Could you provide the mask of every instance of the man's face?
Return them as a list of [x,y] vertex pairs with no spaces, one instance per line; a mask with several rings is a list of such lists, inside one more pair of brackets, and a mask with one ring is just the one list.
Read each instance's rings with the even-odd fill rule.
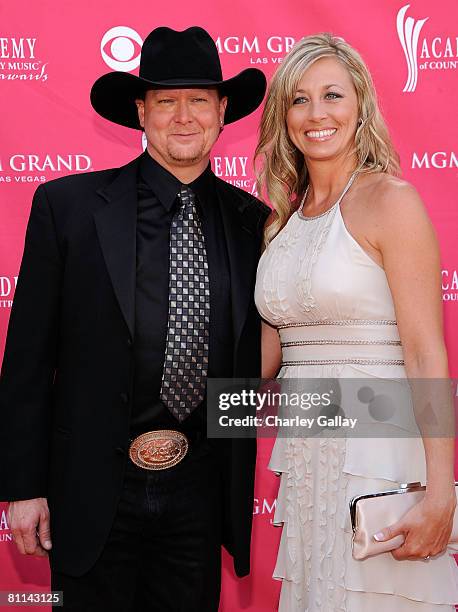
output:
[[224,114],[227,102],[227,97],[221,99],[216,89],[193,89],[156,89],[146,91],[145,100],[136,100],[140,124],[144,129],[148,144],[148,150],[152,157],[171,172],[175,169],[181,169],[199,165],[206,167],[211,149],[218,137],[224,121]]

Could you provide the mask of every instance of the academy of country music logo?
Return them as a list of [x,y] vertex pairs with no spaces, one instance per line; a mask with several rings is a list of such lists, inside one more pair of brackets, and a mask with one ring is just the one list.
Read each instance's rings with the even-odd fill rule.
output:
[[442,298],[444,302],[458,301],[458,270],[454,269],[442,269]]
[[0,276],[0,308],[11,308],[13,301],[14,292],[17,284],[18,276],[11,277],[7,276]]
[[92,160],[88,155],[82,154],[32,154],[16,153],[6,158],[0,158],[0,184],[5,183],[41,183],[47,180],[49,173],[55,174],[59,173],[84,172],[92,170]]
[[420,34],[429,17],[418,19],[406,15],[411,4],[402,7],[398,12],[396,22],[398,35],[406,60],[408,73],[403,92],[415,92],[418,82],[419,70],[446,70],[458,68],[458,37],[431,36],[420,39]]
[[[280,63],[283,58],[295,43],[295,39],[290,36],[273,35],[267,36],[247,36],[232,35],[228,36],[219,36],[214,40],[219,54],[241,55],[247,59],[250,64]],[[127,26],[115,26],[106,31],[102,37],[100,47],[102,57],[106,64],[114,70],[129,72],[137,68],[140,63],[141,48],[143,40],[137,31]]]
[[235,186],[245,190],[253,195],[257,196],[255,181],[248,173],[249,168],[248,165],[248,156],[223,156],[213,155],[211,159],[211,163],[214,174],[218,177]]
[[15,81],[35,81],[44,82],[48,80],[47,65],[38,55],[37,38],[27,37],[0,37],[0,80]]
[[458,168],[458,154],[453,151],[440,151],[430,152],[424,151],[420,153],[418,152],[412,152],[411,165],[411,169],[454,169]]
[[5,542],[12,542],[13,538],[11,532],[9,531],[9,527],[7,522],[6,509],[2,509],[0,512],[0,543]]

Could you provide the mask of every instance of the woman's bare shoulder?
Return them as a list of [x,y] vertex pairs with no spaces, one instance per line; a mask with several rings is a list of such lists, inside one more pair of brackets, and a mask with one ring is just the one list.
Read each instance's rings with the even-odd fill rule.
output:
[[404,218],[412,220],[412,218],[423,218],[427,216],[425,207],[420,196],[414,186],[408,182],[397,177],[383,173],[375,173],[362,176],[359,185],[358,200],[365,209],[368,214],[375,220],[400,220]]

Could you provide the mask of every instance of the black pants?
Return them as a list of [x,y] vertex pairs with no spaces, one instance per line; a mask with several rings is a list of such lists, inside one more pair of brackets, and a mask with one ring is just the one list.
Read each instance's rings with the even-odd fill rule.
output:
[[143,470],[128,461],[123,489],[113,525],[104,549],[96,564],[84,575],[76,578],[54,571],[51,558],[51,589],[63,591],[64,610],[83,612],[109,611],[116,612],[217,612],[219,603],[221,572],[221,480],[218,462],[212,452],[198,449],[173,468],[155,472]]

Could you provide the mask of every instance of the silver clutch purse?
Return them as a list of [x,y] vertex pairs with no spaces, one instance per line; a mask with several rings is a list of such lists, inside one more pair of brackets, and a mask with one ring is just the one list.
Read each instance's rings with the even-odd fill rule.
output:
[[[412,483],[401,484],[399,489],[389,490],[370,494],[366,494],[353,497],[350,502],[350,514],[353,533],[352,540],[352,554],[354,559],[361,560],[371,556],[390,551],[402,545],[404,541],[404,535],[399,535],[389,540],[378,542],[372,536],[385,527],[398,521],[405,513],[422,500],[425,494],[426,486],[422,486],[420,482],[410,482]],[[458,553],[458,505],[454,517],[452,532],[449,541],[449,548]],[[455,490],[458,500],[458,482],[455,482]]]

